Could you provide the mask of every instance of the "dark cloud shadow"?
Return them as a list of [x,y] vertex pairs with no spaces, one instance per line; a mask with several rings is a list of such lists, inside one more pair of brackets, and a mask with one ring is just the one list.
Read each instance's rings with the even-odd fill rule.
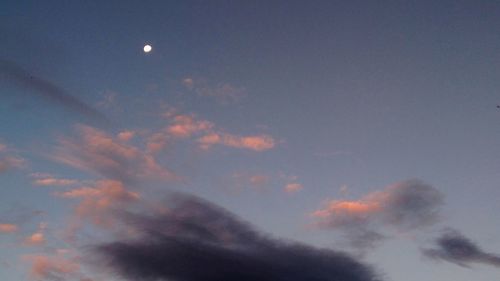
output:
[[425,256],[435,260],[442,260],[456,264],[463,267],[470,267],[472,263],[477,263],[491,265],[496,267],[500,267],[500,255],[489,253],[483,250],[472,241],[457,231],[452,229],[447,229],[442,236],[436,239],[436,248],[430,249],[423,249],[422,251]]
[[332,200],[311,215],[316,219],[316,226],[323,229],[339,231],[348,242],[350,246],[359,251],[364,252],[375,247],[390,236],[390,232],[416,232],[433,225],[439,221],[441,209],[444,202],[444,195],[434,187],[418,179],[411,179],[392,184],[379,191],[373,192],[357,200]]
[[334,281],[373,281],[382,280],[371,267],[364,264],[344,253],[328,249],[315,248],[301,243],[285,241],[269,237],[255,230],[249,225],[222,208],[196,197],[183,194],[177,194],[171,197],[164,210],[150,214],[142,213],[121,213],[120,218],[132,232],[138,234],[132,239],[124,239],[95,246],[91,251],[99,257],[99,265],[116,273],[127,280],[225,281]]
[[0,79],[28,89],[27,93],[31,94],[33,96],[42,98],[48,102],[61,106],[70,111],[86,117],[96,122],[103,123],[109,123],[103,114],[67,92],[56,84],[52,82],[36,76],[32,74],[14,62],[0,58]]

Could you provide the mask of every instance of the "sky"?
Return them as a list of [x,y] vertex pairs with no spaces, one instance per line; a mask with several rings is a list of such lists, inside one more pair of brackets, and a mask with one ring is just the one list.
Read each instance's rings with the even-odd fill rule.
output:
[[[493,280],[500,275],[500,171],[500,94],[500,3],[496,1],[58,1],[5,1],[0,2],[0,280],[71,281],[135,280],[210,281],[233,280],[342,281]],[[145,53],[145,44],[153,48]]]

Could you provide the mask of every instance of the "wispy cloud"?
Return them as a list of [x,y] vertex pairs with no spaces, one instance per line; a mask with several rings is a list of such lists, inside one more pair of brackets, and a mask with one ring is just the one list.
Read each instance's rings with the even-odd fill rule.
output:
[[432,249],[426,249],[422,250],[424,255],[435,260],[444,260],[458,265],[464,267],[469,267],[474,263],[485,264],[500,267],[500,255],[489,253],[481,249],[479,246],[456,230],[448,229],[443,234],[443,235],[436,240],[436,248]]
[[170,126],[168,126],[167,131],[171,136],[178,138],[186,138],[190,137],[195,134],[202,132],[207,132],[212,130],[214,126],[213,123],[205,120],[201,120],[197,119],[195,115],[187,115],[181,114],[173,117],[172,121]]
[[32,221],[36,217],[43,215],[43,211],[34,210],[23,207],[16,204],[11,208],[6,210],[4,209],[0,214],[0,233],[21,233],[23,236],[24,234],[22,231],[25,225]]
[[17,232],[19,228],[18,227],[17,225],[9,223],[0,223],[0,233],[12,233]]
[[182,139],[195,139],[199,147],[206,150],[216,145],[220,145],[230,147],[255,151],[259,152],[268,150],[274,148],[278,142],[272,137],[265,134],[261,134],[242,136],[228,133],[218,127],[212,122],[198,118],[195,114],[177,114],[173,109],[162,115],[171,123],[162,130],[153,134],[149,137],[147,147],[150,152],[155,153],[161,151],[169,142],[173,142]]
[[6,144],[0,143],[0,174],[7,171],[11,169],[22,168],[25,164],[26,161],[21,157],[17,156]]
[[303,189],[303,188],[302,184],[298,183],[287,183],[284,188],[285,192],[290,193],[294,193],[299,191]]
[[24,241],[24,245],[31,246],[38,246],[45,245],[46,239],[45,235],[45,231],[47,227],[47,223],[43,222],[41,223],[40,223],[37,231],[31,234],[27,237],[26,237]]
[[56,195],[63,198],[76,199],[80,200],[80,201],[75,209],[75,215],[80,219],[88,220],[94,224],[100,226],[109,227],[113,225],[114,221],[110,213],[116,208],[122,207],[139,199],[140,197],[139,193],[135,192],[129,191],[122,182],[115,180],[100,180],[92,186],[84,186],[61,192],[55,192]]
[[30,265],[30,277],[34,280],[40,281],[43,280],[53,281],[76,280],[84,280],[84,275],[80,272],[81,266],[76,257],[69,257],[62,253],[58,253],[56,254],[39,254],[23,255],[22,260]]
[[64,138],[60,140],[60,144],[52,157],[61,162],[76,168],[93,171],[107,178],[124,181],[128,181],[147,178],[151,179],[174,180],[179,180],[178,176],[158,163],[153,155],[132,145],[119,140],[111,135],[92,127],[83,125],[77,127],[79,138]]
[[69,186],[78,184],[80,182],[77,180],[71,179],[59,178],[49,174],[39,173],[34,173],[30,176],[35,179],[31,182],[35,185],[42,186]]
[[381,280],[371,268],[346,254],[332,250],[315,248],[301,243],[285,242],[260,233],[225,210],[204,200],[192,196],[177,194],[169,202],[165,211],[153,213],[126,213],[121,216],[122,220],[139,233],[134,239],[123,239],[95,246],[95,252],[102,258],[107,270],[117,273],[127,280],[159,280],[206,281],[229,280],[261,281],[282,280],[298,281],[315,280],[372,281]]
[[97,121],[106,122],[106,118],[101,113],[70,94],[54,83],[36,76],[30,73],[15,63],[4,59],[0,59],[0,78],[27,88],[30,90],[29,93],[37,97],[40,97],[52,103],[60,105],[67,109],[85,116]]
[[260,191],[264,191],[272,179],[270,175],[265,174],[261,173],[243,172],[235,172],[230,175],[223,178],[221,185],[225,190],[232,192],[236,192],[238,193],[247,189],[257,190]]
[[126,130],[124,131],[120,131],[122,132],[118,133],[117,138],[121,141],[126,142],[132,139],[136,134],[136,132],[130,130]]
[[11,156],[0,156],[0,173],[4,172],[13,168],[21,168],[25,162],[23,158]]
[[196,79],[192,77],[187,77],[182,80],[182,84],[184,85],[187,90],[199,96],[213,98],[218,102],[222,104],[226,104],[233,103],[239,101],[246,96],[246,92],[244,88],[236,87],[229,83],[218,83],[214,84],[205,79]]
[[380,191],[371,193],[358,200],[332,200],[328,202],[321,208],[312,213],[312,217],[316,219],[316,225],[321,228],[325,229],[340,230],[348,233],[347,237],[352,240],[352,245],[363,245],[357,242],[362,237],[366,238],[371,237],[375,239],[372,243],[364,243],[364,245],[374,245],[385,236],[378,232],[378,228],[387,227],[403,231],[412,231],[434,223],[439,219],[440,208],[443,203],[443,196],[438,190],[431,186],[418,180],[408,180],[393,184]]
[[276,144],[275,140],[271,137],[267,135],[240,136],[224,133],[211,132],[199,138],[198,140],[200,147],[204,149],[208,149],[214,145],[222,145],[236,148],[240,148],[252,150],[258,152],[268,150],[274,147]]

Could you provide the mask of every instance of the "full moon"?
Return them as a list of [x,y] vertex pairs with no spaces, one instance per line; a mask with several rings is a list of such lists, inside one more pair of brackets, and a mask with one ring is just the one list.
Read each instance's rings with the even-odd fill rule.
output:
[[147,53],[151,52],[152,48],[151,45],[145,45],[143,48],[144,52]]

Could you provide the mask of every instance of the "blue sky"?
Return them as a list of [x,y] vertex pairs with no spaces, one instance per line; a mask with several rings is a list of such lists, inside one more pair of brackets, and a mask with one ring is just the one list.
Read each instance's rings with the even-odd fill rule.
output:
[[[379,3],[362,1],[82,1],[3,1],[0,5],[0,225],[0,280],[15,280],[131,280],[129,276],[104,272],[92,264],[92,256],[81,249],[117,239],[116,229],[125,223],[115,216],[116,210],[141,210],[161,206],[171,208],[161,199],[176,191],[203,198],[228,210],[264,233],[322,248],[345,251],[362,263],[371,264],[388,280],[492,280],[499,272],[499,266],[478,255],[459,261],[436,255],[430,257],[421,250],[440,246],[434,242],[445,229],[453,228],[492,257],[500,253],[498,214],[500,151],[499,81],[500,67],[500,5],[493,1],[393,1]],[[359,233],[366,243],[353,243]],[[145,44],[153,46],[150,53],[142,52]],[[380,234],[380,240],[363,234]]]

